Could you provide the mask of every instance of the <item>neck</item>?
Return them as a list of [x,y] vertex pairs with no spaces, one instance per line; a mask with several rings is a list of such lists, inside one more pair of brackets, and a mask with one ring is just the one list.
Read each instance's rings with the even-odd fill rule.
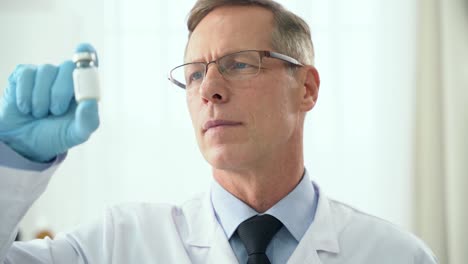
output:
[[234,170],[224,170],[213,168],[213,175],[215,179],[222,187],[255,210],[260,213],[265,212],[292,191],[299,184],[304,172],[302,141],[298,144],[289,144],[289,151],[275,151],[276,155],[272,155],[260,161],[255,162],[255,166],[250,166],[246,168]]

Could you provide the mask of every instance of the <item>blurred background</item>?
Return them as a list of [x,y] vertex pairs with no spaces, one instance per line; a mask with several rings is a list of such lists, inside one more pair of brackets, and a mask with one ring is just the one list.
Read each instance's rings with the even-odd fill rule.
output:
[[[468,186],[468,22],[468,1],[460,0],[350,0],[317,1],[284,0],[279,2],[306,20],[311,25],[316,54],[316,64],[322,79],[319,102],[307,118],[305,129],[305,164],[311,176],[327,195],[367,212],[390,221],[420,236],[435,252],[441,263],[468,264],[468,196],[465,191]],[[72,57],[74,48],[80,42],[91,42],[98,50],[103,93],[100,104],[101,126],[88,142],[72,150],[51,181],[47,191],[34,205],[21,223],[22,240],[32,239],[42,232],[53,234],[73,229],[76,225],[99,218],[106,206],[133,201],[181,203],[196,193],[206,191],[212,182],[210,167],[199,153],[185,101],[185,92],[167,81],[167,73],[173,67],[181,64],[188,33],[185,24],[188,12],[195,1],[107,0],[60,1],[56,0],[0,0],[0,93],[6,86],[8,77],[17,64],[58,64]]]

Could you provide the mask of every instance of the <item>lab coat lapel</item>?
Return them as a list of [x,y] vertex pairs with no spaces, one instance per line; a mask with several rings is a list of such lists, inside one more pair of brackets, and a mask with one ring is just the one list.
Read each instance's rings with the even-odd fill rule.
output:
[[210,251],[206,263],[211,264],[225,263],[228,264],[238,264],[237,259],[223,230],[219,224],[218,225],[215,232],[215,236],[213,241],[211,245]]
[[187,240],[187,246],[196,249],[197,254],[192,256],[194,263],[215,263],[238,264],[237,259],[221,226],[218,222],[211,204],[210,194],[209,192],[204,195],[201,202],[201,206],[194,206],[186,208],[187,217],[190,233]]
[[323,264],[318,255],[318,250],[333,253],[339,253],[338,231],[339,229],[336,225],[335,220],[330,209],[330,204],[328,198],[320,192],[318,187],[314,182],[314,187],[319,194],[319,199],[315,217],[313,222],[304,235],[287,263],[290,264]]

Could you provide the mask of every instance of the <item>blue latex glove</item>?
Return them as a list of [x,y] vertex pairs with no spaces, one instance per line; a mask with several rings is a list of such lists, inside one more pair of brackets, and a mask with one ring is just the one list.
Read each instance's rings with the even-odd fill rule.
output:
[[[86,141],[99,126],[98,105],[96,100],[85,100],[77,104],[74,98],[74,91],[72,74],[75,67],[73,61],[65,61],[60,66],[46,65],[35,66],[31,65],[18,65],[9,78],[9,84],[5,91],[4,95],[0,100],[0,140],[17,152],[28,159],[39,162],[45,162],[49,161],[58,155],[64,153],[70,148]],[[76,52],[95,51],[90,44],[81,44],[76,48]]]

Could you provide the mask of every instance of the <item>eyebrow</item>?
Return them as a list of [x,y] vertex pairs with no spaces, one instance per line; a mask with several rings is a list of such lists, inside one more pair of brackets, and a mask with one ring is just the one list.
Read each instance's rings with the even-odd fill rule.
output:
[[[235,49],[230,49],[227,51],[222,52],[220,56],[216,57],[214,60],[216,60],[224,56],[235,53],[246,50],[261,50],[263,49],[247,48],[239,48]],[[184,63],[204,62],[206,63],[213,60],[205,61],[204,59],[200,58],[196,58],[195,60],[189,61],[185,60],[185,57],[184,59]]]

